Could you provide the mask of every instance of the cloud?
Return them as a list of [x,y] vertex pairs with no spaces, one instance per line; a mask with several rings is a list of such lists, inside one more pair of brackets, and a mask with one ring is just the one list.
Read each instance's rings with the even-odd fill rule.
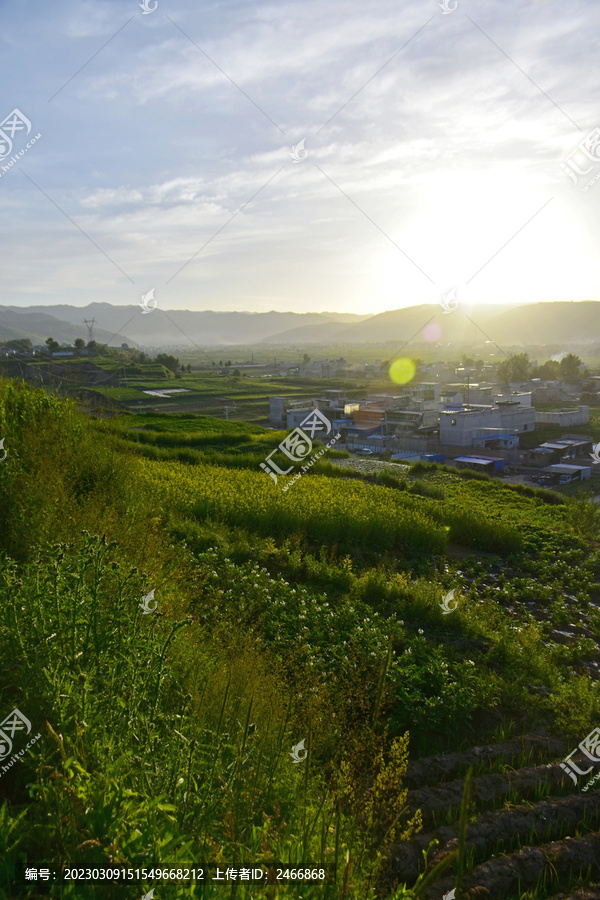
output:
[[[512,238],[479,281],[482,300],[511,296],[527,285],[528,299],[570,298],[570,284],[591,298],[599,292],[592,236],[600,221],[597,199],[569,183],[559,165],[595,124],[600,72],[595,64],[598,33],[590,0],[575,0],[566,7],[536,2],[461,0],[453,15],[442,16],[437,3],[374,1],[367,7],[357,2],[252,3],[222,1],[204,4],[201,15],[191,0],[180,0],[176,11],[163,0],[151,16],[111,0],[59,0],[32,19],[15,0],[8,0],[6,22],[7,70],[13,73],[6,113],[21,102],[45,136],[21,164],[44,194],[14,169],[0,178],[4,206],[10,217],[3,282],[15,304],[45,289],[48,300],[89,297],[102,283],[106,298],[121,302],[132,286],[91,241],[95,241],[133,280],[165,282],[194,254],[198,254],[170,284],[178,305],[197,305],[197,284],[220,302],[252,309],[255,302],[286,308],[366,311],[429,299],[433,287],[410,260],[442,282],[478,266]],[[546,215],[515,237],[524,220],[555,195],[561,215]],[[292,164],[289,150],[303,138],[308,155],[302,163]],[[82,235],[67,216],[90,236]]]

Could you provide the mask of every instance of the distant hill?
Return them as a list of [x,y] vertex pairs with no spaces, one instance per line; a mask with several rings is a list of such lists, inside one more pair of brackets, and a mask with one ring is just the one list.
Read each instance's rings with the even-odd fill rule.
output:
[[[358,323],[369,317],[351,314],[326,312],[320,313],[271,312],[261,313],[170,310],[166,313],[159,306],[151,313],[143,314],[139,306],[113,306],[107,303],[94,303],[82,308],[66,305],[19,307],[0,307],[0,338],[5,339],[1,328],[5,322],[11,326],[17,319],[10,319],[10,315],[42,317],[23,324],[23,328],[36,333],[35,343],[41,342],[38,334],[43,333],[42,343],[49,335],[60,341],[70,341],[79,336],[87,338],[87,331],[82,319],[96,319],[95,340],[105,341],[114,335],[113,345],[123,342],[150,347],[181,346],[197,344],[201,346],[247,344],[268,340],[272,335],[301,326],[313,327],[318,335],[320,327],[333,323],[341,326]],[[11,334],[6,337],[34,337],[22,330],[17,334]],[[53,330],[43,332],[42,325]]]
[[0,340],[28,336],[34,343],[43,343],[50,335],[60,342],[88,336],[83,320],[96,318],[95,339],[115,345],[126,343],[152,348],[258,344],[359,343],[411,342],[414,346],[425,342],[423,327],[431,321],[429,339],[439,343],[469,346],[491,340],[502,346],[531,345],[577,345],[600,342],[600,301],[584,301],[470,307],[459,307],[446,315],[439,305],[419,305],[367,316],[325,312],[321,313],[271,312],[261,313],[173,310],[165,312],[159,306],[150,314],[143,314],[138,306],[113,306],[107,303],[95,303],[82,308],[66,305],[19,307],[0,307]]
[[316,328],[310,325],[280,333],[269,338],[269,342],[292,343],[326,342],[331,343],[381,343],[392,340],[400,342],[411,340],[411,344],[422,344],[426,339],[423,333],[424,326],[431,321],[431,326],[438,326],[440,344],[479,345],[486,340],[491,340],[502,346],[599,343],[600,339],[600,302],[596,301],[541,303],[517,306],[511,305],[482,306],[469,308],[460,306],[453,312],[445,313],[439,305],[419,305],[377,314],[360,323],[330,324]]
[[[29,338],[33,345],[43,345],[48,337],[52,337],[60,343],[65,342],[72,344],[75,339],[80,337],[87,341],[87,330],[83,320],[83,311],[80,311],[78,319],[73,322],[67,321],[55,315],[56,307],[31,307],[21,308],[0,306],[0,341],[4,341],[19,338]],[[105,343],[112,337],[113,332],[100,328],[95,328],[95,339],[100,342]],[[121,341],[126,342],[127,338],[123,337]]]

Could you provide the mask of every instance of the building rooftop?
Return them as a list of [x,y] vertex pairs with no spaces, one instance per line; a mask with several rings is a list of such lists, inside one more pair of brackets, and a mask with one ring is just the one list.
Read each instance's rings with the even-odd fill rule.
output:
[[545,467],[543,471],[553,472],[557,474],[575,474],[581,471],[590,470],[591,466],[568,465],[564,464],[556,464]]
[[539,447],[561,450],[577,447],[582,444],[590,443],[592,439],[590,438],[584,441],[574,440],[558,440],[551,442],[545,442]]
[[476,463],[487,464],[498,461],[506,461],[501,457],[496,457],[466,456],[455,458],[454,462],[472,462]]

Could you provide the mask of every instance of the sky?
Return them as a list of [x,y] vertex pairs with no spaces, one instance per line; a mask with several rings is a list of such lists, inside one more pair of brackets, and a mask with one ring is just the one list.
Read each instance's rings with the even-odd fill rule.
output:
[[135,0],[56,0],[51,4],[21,0],[1,0],[0,200],[3,220],[1,305],[136,304],[150,288],[162,309],[375,313],[452,297],[469,304],[600,299],[597,243],[600,232],[600,67],[600,18],[592,0],[443,0],[372,0],[367,4],[351,0],[195,3],[191,0],[146,0],[147,11]]

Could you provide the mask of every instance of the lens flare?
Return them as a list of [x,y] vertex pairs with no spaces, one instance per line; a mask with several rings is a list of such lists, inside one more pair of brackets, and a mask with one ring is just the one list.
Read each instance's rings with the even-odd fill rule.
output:
[[442,326],[436,322],[431,322],[423,327],[422,334],[424,340],[430,343],[437,343],[441,337],[443,332]]
[[390,378],[394,383],[403,385],[408,383],[415,377],[416,371],[416,366],[413,360],[408,358],[399,358],[391,363],[389,372]]

